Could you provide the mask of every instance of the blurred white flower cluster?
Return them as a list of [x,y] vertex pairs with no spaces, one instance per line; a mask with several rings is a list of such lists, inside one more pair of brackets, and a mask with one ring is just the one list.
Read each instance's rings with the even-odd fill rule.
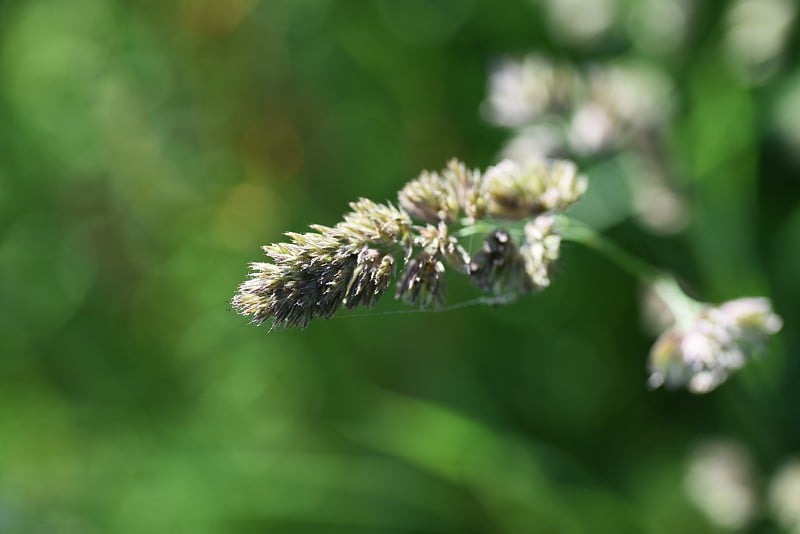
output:
[[790,459],[774,474],[766,487],[766,494],[762,495],[760,482],[750,454],[742,444],[725,438],[701,443],[690,453],[685,479],[685,490],[690,501],[716,526],[728,530],[740,530],[752,525],[757,516],[770,517],[787,532],[800,533],[800,459]]
[[795,459],[786,463],[775,475],[770,483],[768,496],[770,508],[776,519],[787,531],[794,533],[800,533],[800,459]]
[[488,120],[496,125],[518,130],[506,150],[506,155],[518,160],[542,155],[553,156],[567,152],[582,155],[589,155],[618,148],[630,141],[632,137],[659,130],[671,114],[672,104],[672,85],[668,78],[660,71],[644,63],[624,62],[592,66],[583,71],[565,63],[558,63],[533,54],[520,60],[502,59],[489,77],[489,93],[484,104],[484,110]]
[[[627,41],[632,47],[648,56],[667,57],[684,49],[689,39],[700,3],[695,0],[637,0],[631,3],[620,0],[530,0],[532,4],[539,6],[546,21],[548,30],[554,40],[583,50],[610,41]],[[794,0],[733,0],[725,7],[722,43],[730,65],[743,82],[753,84],[763,83],[777,71],[787,51],[799,4]]]
[[686,387],[693,393],[705,393],[714,389],[725,381],[730,373],[744,366],[748,358],[762,350],[769,336],[778,332],[782,326],[782,319],[773,312],[769,300],[765,298],[742,298],[726,302],[716,307],[704,306],[691,318],[684,314],[684,318],[662,334],[651,350],[649,361],[649,386]]
[[726,31],[724,37],[724,45],[728,58],[734,69],[745,82],[758,83],[765,81],[776,71],[789,39],[793,22],[796,15],[797,5],[794,0],[738,0],[732,3],[726,14]]
[[489,80],[489,94],[486,102],[488,119],[496,125],[512,128],[516,128],[528,125],[543,115],[557,111],[562,106],[567,107],[572,96],[573,84],[577,82],[576,74],[572,68],[567,65],[557,64],[543,57],[531,54],[518,61],[510,58],[502,58],[492,73]]
[[674,51],[682,45],[689,30],[694,8],[694,0],[638,0],[634,2],[624,2],[620,0],[530,0],[541,7],[547,20],[549,29],[554,39],[569,44],[588,47],[612,35],[617,36],[625,34],[634,46],[648,53],[666,54]]
[[746,449],[736,443],[721,440],[704,443],[694,449],[690,459],[685,480],[685,486],[689,499],[717,526],[729,529],[740,529],[748,525],[757,513],[757,500],[754,487],[754,476],[752,464]]
[[627,167],[635,167],[629,188],[632,196],[632,212],[651,230],[660,233],[672,233],[683,228],[688,221],[688,210],[675,190],[663,151],[664,132],[673,114],[673,84],[667,75],[652,64],[640,61],[618,61],[579,68],[569,63],[555,61],[532,53],[519,60],[507,58],[500,60],[489,75],[487,96],[481,109],[489,122],[511,130],[511,136],[502,151],[502,157],[524,164],[544,158],[565,157],[578,159],[621,154]]

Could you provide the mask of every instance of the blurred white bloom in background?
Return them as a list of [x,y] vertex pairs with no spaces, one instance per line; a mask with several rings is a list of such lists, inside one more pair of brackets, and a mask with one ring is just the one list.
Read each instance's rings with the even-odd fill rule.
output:
[[673,234],[683,230],[689,223],[689,211],[684,199],[668,186],[663,177],[656,177],[649,175],[643,174],[637,176],[637,180],[631,180],[634,198],[634,205],[637,218],[651,231],[658,234]]
[[534,157],[558,155],[566,149],[585,155],[623,146],[633,136],[644,130],[657,130],[663,126],[672,111],[672,84],[661,71],[639,62],[620,62],[594,66],[586,72],[567,65],[557,64],[538,56],[529,55],[522,60],[503,59],[492,72],[489,79],[489,93],[483,108],[486,118],[495,125],[525,130],[519,133],[512,147],[506,149],[510,158],[519,161]]
[[625,156],[625,164],[630,175],[635,177],[630,183],[635,213],[639,221],[651,231],[661,235],[673,234],[682,230],[688,225],[690,218],[690,211],[684,198],[670,186],[668,176],[649,160],[633,153]]
[[759,82],[769,77],[774,70],[776,61],[784,49],[796,11],[796,3],[792,0],[739,0],[732,4],[726,16],[727,28],[724,44],[729,58],[737,72],[748,81]]
[[[673,302],[671,310],[677,319],[676,324],[664,332],[654,344],[649,357],[650,376],[648,382],[651,387],[686,387],[693,393],[705,393],[714,389],[725,381],[730,373],[744,366],[748,359],[762,350],[769,336],[779,331],[782,326],[782,319],[772,311],[770,301],[765,298],[743,298],[729,301],[715,307],[699,304],[684,296],[686,304],[682,311],[677,311]],[[657,291],[660,297],[664,291]]]
[[800,533],[800,460],[796,459],[784,465],[776,474],[770,483],[768,496],[770,508],[778,522],[789,531],[795,533]]
[[520,61],[507,58],[502,59],[492,71],[489,80],[489,95],[484,105],[485,115],[491,123],[501,126],[515,128],[528,124],[541,115],[547,113],[564,104],[571,94],[572,74],[570,70],[536,55],[529,55]]
[[600,106],[612,118],[618,129],[629,131],[663,126],[672,109],[672,85],[668,78],[659,70],[642,63],[628,62],[622,62],[595,67],[588,74],[588,101]]
[[662,129],[672,111],[672,84],[662,72],[642,63],[622,62],[596,66],[590,69],[587,76],[587,92],[582,104],[574,113],[571,121],[570,138],[574,150],[580,153],[590,154],[610,149],[616,149],[627,146],[641,134]]
[[570,122],[568,138],[571,146],[578,154],[591,154],[599,152],[611,145],[618,139],[618,132],[617,127],[608,111],[601,105],[591,101],[582,105],[575,113]]
[[603,36],[611,30],[616,20],[619,9],[617,0],[536,0],[544,9],[553,36],[558,40],[580,44],[588,44]]
[[683,229],[688,222],[688,211],[684,201],[670,182],[671,171],[667,168],[661,155],[664,130],[674,110],[674,84],[663,71],[643,61],[629,60],[592,65],[587,68],[579,68],[568,63],[555,62],[537,55],[528,55],[523,60],[503,59],[491,73],[488,85],[489,93],[482,106],[483,114],[490,122],[510,129],[512,134],[500,156],[523,166],[550,158],[623,154],[626,167],[633,161],[636,167],[629,175],[631,200],[625,209],[650,230],[662,234],[674,233]]
[[693,0],[638,0],[631,4],[629,15],[626,21],[626,28],[634,44],[639,48],[645,51],[660,54],[672,52],[683,44],[689,31],[694,5]]
[[753,470],[749,456],[745,450],[737,444],[729,441],[717,441],[701,444],[692,452],[685,481],[686,491],[691,502],[706,515],[709,520],[719,527],[731,529],[739,529],[748,525],[755,516],[757,509],[757,502],[755,494]]
[[516,131],[514,135],[505,145],[502,152],[502,159],[509,159],[525,167],[532,162],[559,155],[563,152],[564,141],[561,129],[554,125],[542,124]]
[[658,70],[639,62],[621,62],[609,64],[596,65],[589,70],[585,83],[587,91],[571,118],[569,129],[569,139],[572,149],[579,154],[593,154],[606,150],[624,147],[637,136],[646,131],[657,131],[663,127],[672,111],[672,84],[666,76]]

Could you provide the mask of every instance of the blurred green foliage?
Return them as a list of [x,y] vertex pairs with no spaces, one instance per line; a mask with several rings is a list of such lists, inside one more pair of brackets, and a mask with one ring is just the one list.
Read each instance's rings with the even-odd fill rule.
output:
[[[507,0],[283,0],[179,1],[30,0],[0,3],[0,532],[705,532],[712,527],[686,498],[683,481],[688,451],[707,436],[734,438],[753,453],[762,482],[800,447],[800,365],[797,360],[800,289],[800,193],[797,120],[800,68],[798,31],[792,28],[782,63],[756,83],[746,81],[731,67],[723,45],[727,4],[695,2],[685,40],[668,54],[647,47],[654,35],[640,30],[635,2],[619,2],[618,26],[586,45],[564,40],[539,3]],[[344,314],[300,332],[257,329],[231,311],[227,303],[263,244],[280,240],[282,231],[335,222],[357,196],[393,200],[398,188],[423,168],[439,169],[453,155],[480,168],[494,162],[507,132],[487,125],[479,113],[489,68],[497,57],[530,50],[581,62],[636,56],[664,69],[675,81],[678,110],[668,130],[668,152],[691,210],[691,224],[676,236],[654,236],[621,213],[607,230],[628,248],[674,271],[701,297],[712,302],[749,294],[770,294],[786,325],[773,350],[709,396],[645,390],[645,358],[653,337],[641,327],[637,282],[604,260],[576,246],[566,246],[555,282],[545,293],[504,307],[473,307],[445,313],[390,313],[404,308],[386,298],[373,313]],[[586,170],[596,183],[619,167],[615,160],[591,163]],[[449,288],[452,303],[470,298],[474,291],[454,278]],[[624,211],[623,192],[610,191],[605,208]],[[764,512],[753,529],[777,528]]]

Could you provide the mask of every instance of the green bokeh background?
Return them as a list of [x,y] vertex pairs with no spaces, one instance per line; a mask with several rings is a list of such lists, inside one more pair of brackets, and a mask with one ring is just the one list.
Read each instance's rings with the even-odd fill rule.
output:
[[[567,45],[545,21],[541,6],[519,0],[230,0],[135,1],[33,0],[0,3],[0,532],[254,532],[706,532],[713,528],[683,491],[687,457],[694,446],[711,436],[735,439],[752,453],[762,483],[800,448],[800,366],[797,359],[800,288],[800,157],[780,131],[779,95],[799,75],[797,30],[792,31],[783,64],[765,84],[745,85],[729,68],[720,45],[725,2],[698,3],[692,29],[683,48],[667,57],[650,57],[615,33],[589,46]],[[264,245],[314,222],[332,225],[357,196],[392,201],[399,187],[423,168],[436,169],[454,155],[479,168],[494,162],[509,132],[488,125],[479,112],[490,67],[498,57],[536,51],[581,62],[643,55],[675,79],[678,110],[668,129],[668,150],[692,216],[690,226],[672,237],[651,235],[622,211],[606,231],[630,250],[677,273],[697,295],[712,302],[753,294],[771,296],[786,325],[767,353],[709,396],[646,390],[645,358],[654,337],[641,326],[638,283],[602,258],[575,245],[565,245],[555,282],[546,292],[503,307],[473,307],[442,313],[410,313],[387,297],[373,313],[344,314],[297,332],[253,327],[230,309],[229,299]],[[457,303],[475,295],[468,285],[453,278],[448,301]],[[596,182],[615,165],[607,161],[585,169]],[[753,531],[777,531],[766,513],[754,523]]]

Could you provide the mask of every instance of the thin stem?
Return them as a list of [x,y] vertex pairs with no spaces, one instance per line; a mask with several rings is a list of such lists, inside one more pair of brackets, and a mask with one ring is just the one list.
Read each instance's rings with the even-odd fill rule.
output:
[[[594,229],[576,220],[560,214],[557,219],[558,232],[563,239],[581,244],[597,252],[635,278],[650,287],[672,314],[678,324],[692,324],[703,304],[692,299],[685,293],[672,275],[650,264],[627,251]],[[520,226],[524,221],[488,221],[463,221],[464,226],[452,234],[458,237],[484,235],[501,226],[513,234],[522,234],[523,230]]]
[[563,239],[575,242],[591,248],[611,261],[634,277],[644,282],[651,282],[664,275],[661,271],[625,250],[595,230],[573,219],[563,215],[558,218],[559,232]]
[[356,313],[351,313],[334,317],[334,319],[340,319],[356,317],[367,317],[423,313],[443,313],[474,306],[494,306],[510,304],[516,300],[517,295],[511,294],[505,294],[494,296],[483,296],[441,307],[398,310],[390,310],[382,312]]
[[685,293],[672,275],[653,266],[630,253],[593,229],[575,220],[562,215],[558,218],[559,231],[563,238],[584,245],[598,252],[637,279],[651,287],[657,296],[670,311],[678,324],[692,324],[703,304],[692,299]]
[[671,312],[677,324],[683,326],[688,326],[694,323],[699,312],[704,306],[690,297],[683,291],[673,276],[664,273],[651,284],[651,289]]

